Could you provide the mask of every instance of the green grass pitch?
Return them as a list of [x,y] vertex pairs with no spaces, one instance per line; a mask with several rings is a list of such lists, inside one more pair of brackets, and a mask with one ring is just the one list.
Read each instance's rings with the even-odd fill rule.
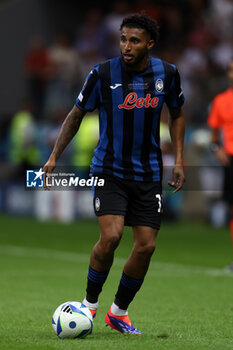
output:
[[132,248],[132,237],[130,228],[126,229],[120,245],[115,254],[115,261],[100,298],[100,306],[94,324],[93,334],[84,339],[60,340],[53,332],[51,322],[52,314],[58,305],[69,300],[82,301],[85,293],[89,255],[93,245],[98,238],[99,230],[96,222],[84,221],[67,224],[53,222],[41,223],[31,219],[14,218],[0,216],[0,349],[5,350],[32,349],[45,350],[82,349],[93,350],[98,349],[147,350],[151,349],[162,350],[222,350],[233,349],[233,273],[226,273],[223,268],[232,261],[232,249],[228,228],[215,229],[204,223],[187,222],[169,224],[163,223],[157,242],[157,248],[143,286],[130,307],[129,313],[134,325],[144,333],[141,337],[129,336],[125,337],[105,326],[104,317],[113,300],[125,260]]

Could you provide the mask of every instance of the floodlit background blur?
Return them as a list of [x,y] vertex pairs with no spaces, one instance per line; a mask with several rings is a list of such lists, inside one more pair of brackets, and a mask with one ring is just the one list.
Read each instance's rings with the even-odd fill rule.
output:
[[[0,0],[0,7],[0,168],[0,212],[15,215],[33,216],[45,220],[51,218],[64,221],[69,221],[83,217],[93,217],[91,191],[59,191],[55,192],[25,191],[26,169],[38,169],[44,165],[51,151],[63,120],[67,113],[71,109],[87,75],[93,65],[119,54],[119,27],[123,17],[131,13],[144,10],[148,15],[157,20],[160,27],[160,41],[151,54],[177,65],[181,75],[183,91],[186,98],[184,109],[187,126],[185,145],[185,151],[187,186],[182,193],[173,195],[165,187],[165,218],[170,221],[188,217],[210,220],[215,225],[225,225],[227,218],[227,210],[221,199],[222,172],[209,148],[210,134],[206,122],[211,102],[215,95],[227,88],[226,67],[233,54],[233,0],[177,0],[97,1],[51,0]],[[85,117],[79,132],[63,154],[58,164],[64,166],[88,166],[92,157],[92,151],[98,140],[98,116],[94,113]],[[167,112],[165,108],[162,114],[161,133],[162,138],[161,143],[164,153],[165,181],[171,176],[172,155],[167,126]]]

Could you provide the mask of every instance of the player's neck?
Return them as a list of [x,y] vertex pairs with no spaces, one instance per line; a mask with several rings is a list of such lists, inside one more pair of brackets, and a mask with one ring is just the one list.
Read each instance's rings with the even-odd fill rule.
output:
[[128,68],[127,69],[133,72],[139,73],[143,72],[146,68],[149,62],[149,56],[144,56],[146,57],[141,60],[141,61],[136,64],[131,66],[132,65],[128,65],[126,64],[124,65]]

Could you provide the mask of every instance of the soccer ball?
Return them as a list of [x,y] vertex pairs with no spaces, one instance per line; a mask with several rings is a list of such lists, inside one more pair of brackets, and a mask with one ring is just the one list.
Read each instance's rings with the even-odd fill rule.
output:
[[92,315],[89,309],[83,304],[79,302],[75,301],[68,301],[68,302],[61,304],[54,312],[52,320],[52,324],[54,331],[59,338],[82,338],[86,336],[92,332],[93,324],[93,320]]

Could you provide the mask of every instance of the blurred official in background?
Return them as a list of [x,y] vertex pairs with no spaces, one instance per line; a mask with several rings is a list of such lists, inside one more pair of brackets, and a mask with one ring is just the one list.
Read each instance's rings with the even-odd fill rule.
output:
[[[229,203],[230,211],[230,228],[232,243],[233,245],[233,58],[228,65],[227,73],[230,83],[230,87],[226,90],[218,95],[214,98],[210,113],[208,119],[208,124],[212,129],[211,139],[212,143],[211,147],[216,156],[217,160],[224,166],[224,171],[225,175],[224,180],[224,188],[223,195],[225,200]],[[233,261],[229,267],[229,268],[233,273]]]

